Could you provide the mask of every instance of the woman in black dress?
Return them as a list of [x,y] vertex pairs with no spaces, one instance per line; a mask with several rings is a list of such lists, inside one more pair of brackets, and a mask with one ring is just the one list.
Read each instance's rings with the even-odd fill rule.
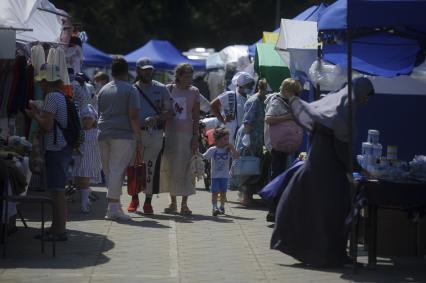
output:
[[[307,130],[311,132],[311,145],[307,160],[295,174],[282,195],[277,210],[276,222],[271,241],[271,248],[279,250],[310,266],[323,267],[343,265],[346,261],[347,229],[345,229],[345,219],[350,209],[350,188],[348,179],[346,175],[349,158],[348,154],[349,132],[347,119],[349,110],[347,86],[336,93],[329,94],[320,100],[308,104],[295,96],[289,97],[291,110],[296,121]],[[369,96],[375,93],[371,81],[365,78],[358,78],[353,81],[354,114],[357,107],[367,102]]]

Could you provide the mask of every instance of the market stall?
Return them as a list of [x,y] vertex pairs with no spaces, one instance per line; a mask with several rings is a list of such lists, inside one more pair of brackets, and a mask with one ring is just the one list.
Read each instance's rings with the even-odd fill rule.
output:
[[[26,193],[33,173],[42,173],[41,167],[43,155],[39,150],[43,146],[38,136],[39,131],[37,126],[29,119],[25,113],[30,100],[39,100],[42,105],[44,97],[39,85],[34,83],[34,78],[40,71],[44,63],[56,64],[60,69],[61,80],[66,84],[63,92],[72,96],[66,61],[67,42],[70,38],[69,22],[67,13],[56,8],[53,4],[46,0],[20,1],[5,0],[0,2],[0,39],[2,46],[0,54],[0,192],[1,203],[0,216],[2,224],[2,234],[3,252],[5,251],[7,234],[11,232],[8,226],[13,222],[13,217],[17,214],[16,201],[11,198],[21,197],[21,201],[32,199]],[[36,202],[48,200],[39,198]]]
[[[352,88],[351,79],[354,65],[360,70],[360,64],[356,61],[357,55],[354,56],[354,46],[356,42],[363,44],[362,40],[367,31],[368,35],[385,34],[390,43],[400,40],[394,36],[397,32],[398,37],[413,38],[417,41],[424,42],[424,33],[426,27],[422,14],[417,11],[426,11],[426,1],[353,1],[339,0],[319,14],[318,23],[319,36],[324,44],[344,45],[345,65],[347,72],[347,81],[349,92]],[[406,170],[392,148],[390,152],[393,160],[389,161],[389,146],[388,149],[388,157],[384,159],[387,163],[382,172],[377,167],[381,168],[381,153],[366,152],[368,157],[363,162],[379,180],[385,178],[389,180],[388,187],[398,182],[403,183],[408,186],[408,177],[413,175],[411,169]],[[375,70],[393,71],[387,63],[382,60],[375,61],[376,57],[368,60],[362,67],[372,64],[377,67]],[[351,253],[356,261],[357,250],[356,246],[357,240],[355,221],[352,221]],[[415,64],[413,55],[418,53],[413,51],[412,53],[405,51],[405,55],[410,58],[403,64],[402,69],[411,67],[410,74]],[[351,130],[351,141],[353,136],[353,113],[349,110],[348,125]],[[411,139],[418,139],[421,134],[417,131],[411,131]],[[408,140],[406,135],[404,141],[399,147],[406,147]],[[353,143],[347,148],[352,156],[353,150]],[[352,109],[352,99],[349,95],[349,109]],[[391,76],[408,73],[396,71]],[[381,52],[386,53],[387,48],[380,47]],[[359,192],[354,191],[354,197],[359,195]],[[365,17],[365,11],[369,12],[369,17]],[[418,152],[423,148],[412,148]],[[406,101],[402,100],[398,102],[402,104]],[[375,75],[371,70],[368,74]],[[416,179],[421,183],[425,181]],[[375,45],[370,42],[370,46]],[[386,47],[390,45],[385,43]],[[374,261],[371,266],[374,267]]]

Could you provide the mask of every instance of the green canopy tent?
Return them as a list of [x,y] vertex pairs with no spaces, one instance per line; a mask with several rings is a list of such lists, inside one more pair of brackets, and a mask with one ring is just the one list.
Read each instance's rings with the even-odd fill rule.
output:
[[275,44],[271,43],[256,43],[256,49],[254,67],[256,72],[261,78],[265,78],[268,82],[273,91],[278,91],[282,80],[286,78],[291,77],[290,72],[288,68],[283,61],[275,49]]

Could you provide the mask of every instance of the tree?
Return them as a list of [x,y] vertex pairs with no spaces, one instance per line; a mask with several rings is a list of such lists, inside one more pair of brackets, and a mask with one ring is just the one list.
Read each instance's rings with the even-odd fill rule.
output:
[[[81,23],[88,34],[90,43],[106,52],[116,54],[126,54],[145,44],[149,40],[154,38],[169,40],[181,50],[186,50],[197,46],[210,47],[219,49],[232,44],[251,44],[259,39],[264,31],[275,31],[275,14],[276,0],[264,0],[260,1],[250,0],[243,1],[239,0],[153,0],[109,0],[97,1],[75,0],[51,0],[57,7],[70,13],[74,22]],[[280,15],[284,17],[291,18],[313,4],[318,4],[318,1],[308,0],[282,0]]]

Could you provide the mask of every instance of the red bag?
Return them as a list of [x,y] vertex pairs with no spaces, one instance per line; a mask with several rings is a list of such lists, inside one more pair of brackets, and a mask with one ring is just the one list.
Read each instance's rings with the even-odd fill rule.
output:
[[140,151],[141,150],[137,149],[134,164],[130,166],[128,166],[127,171],[127,191],[130,196],[132,196],[136,195],[142,191],[145,190],[146,186],[146,164],[142,161]]

